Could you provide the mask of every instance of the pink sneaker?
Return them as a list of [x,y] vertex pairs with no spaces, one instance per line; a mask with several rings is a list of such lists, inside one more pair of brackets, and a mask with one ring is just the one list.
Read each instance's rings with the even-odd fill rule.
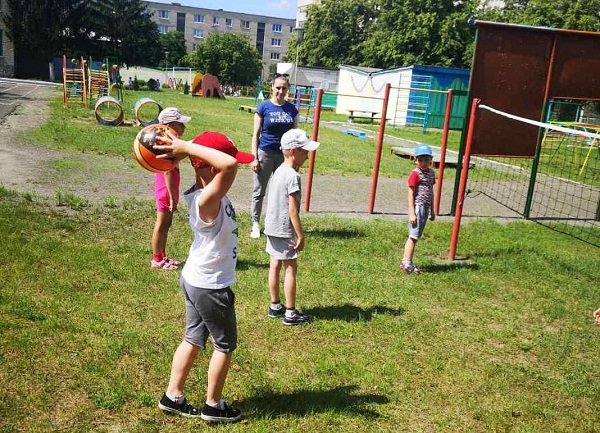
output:
[[405,273],[409,274],[413,272],[414,270],[414,265],[410,262],[401,262],[400,266],[404,271]]
[[412,272],[418,274],[422,274],[424,272],[423,269],[420,268],[415,265],[413,265],[413,268]]
[[164,258],[164,259],[160,261],[155,261],[154,258],[151,262],[151,267],[152,269],[156,269],[169,270],[170,271],[178,269],[178,266],[175,265],[167,260],[167,258]]
[[169,257],[165,257],[165,261],[166,260],[171,264],[178,267],[181,265],[181,262]]

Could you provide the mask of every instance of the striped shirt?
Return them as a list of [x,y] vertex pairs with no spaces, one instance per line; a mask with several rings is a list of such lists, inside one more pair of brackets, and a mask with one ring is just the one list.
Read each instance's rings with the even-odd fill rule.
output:
[[411,173],[408,180],[408,186],[414,188],[415,204],[430,206],[432,205],[433,191],[433,186],[435,183],[435,174],[433,169],[422,170],[417,167]]

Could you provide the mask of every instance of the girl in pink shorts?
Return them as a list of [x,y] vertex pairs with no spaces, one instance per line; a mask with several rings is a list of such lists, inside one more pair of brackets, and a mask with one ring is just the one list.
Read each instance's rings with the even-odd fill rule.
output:
[[157,212],[157,216],[152,238],[153,258],[151,264],[152,268],[169,270],[173,270],[177,269],[180,263],[166,255],[166,248],[168,233],[172,223],[174,213],[177,209],[179,198],[180,173],[178,167],[169,172],[155,174],[155,183],[154,192]]
[[[172,223],[174,213],[177,209],[179,198],[180,173],[178,166],[176,168],[166,173],[157,173],[155,176],[155,187],[154,189],[157,213],[157,217],[152,236],[152,241],[153,257],[151,263],[151,268],[155,269],[172,270],[176,270],[181,263],[167,256],[166,252],[166,248],[168,233]],[[160,124],[168,125],[181,137],[185,130],[185,124],[191,120],[191,117],[185,116],[175,107],[167,107],[159,113],[158,120]]]

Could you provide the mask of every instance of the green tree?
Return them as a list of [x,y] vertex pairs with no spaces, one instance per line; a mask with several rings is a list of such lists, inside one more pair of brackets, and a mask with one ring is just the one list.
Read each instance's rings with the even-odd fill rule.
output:
[[[314,66],[335,67],[341,64],[352,64],[357,65],[363,63],[362,46],[369,28],[377,14],[377,2],[373,0],[323,0],[320,5],[310,5],[307,10],[307,19],[304,25],[304,33],[299,52],[300,63]],[[297,42],[293,37],[289,44],[288,59],[295,59]]]
[[89,3],[89,33],[95,44],[104,55],[109,55],[118,58],[120,62],[133,65],[156,64],[162,56],[158,42],[159,33],[156,25],[145,11],[145,7],[140,0],[94,0]]
[[387,68],[412,64],[463,67],[468,65],[467,52],[473,38],[474,30],[468,26],[468,19],[478,2],[470,0],[461,1],[449,0],[379,0],[379,13],[362,48],[365,65],[380,68]]
[[79,53],[96,58],[101,58],[108,55],[118,58],[121,62],[129,64],[142,64],[153,63],[159,59],[158,30],[156,25],[145,12],[145,8],[140,0],[6,0],[7,12],[2,17],[7,29],[7,35],[13,41],[17,55],[17,70],[20,58],[46,65],[54,55]]
[[195,68],[205,73],[209,73],[217,76],[222,84],[243,85],[252,85],[262,70],[262,59],[257,49],[252,44],[248,37],[232,33],[223,33],[214,31],[210,34],[203,43],[198,46],[195,51],[184,57],[181,63]]
[[37,63],[45,64],[66,46],[79,42],[86,38],[86,31],[82,27],[82,18],[87,15],[85,3],[80,0],[6,0],[6,11],[2,16],[6,29],[8,38],[13,42],[17,56],[17,75],[20,75],[21,64],[26,60],[28,64]]
[[160,50],[164,53],[168,53],[167,58],[160,61],[164,66],[165,59],[169,66],[180,65],[181,61],[186,54],[185,36],[183,32],[169,32],[165,34],[161,34],[159,37],[159,42]]
[[600,0],[555,0],[551,2],[544,0],[506,0],[503,8],[488,8],[482,16],[486,19],[510,23],[559,28],[575,30],[600,31]]

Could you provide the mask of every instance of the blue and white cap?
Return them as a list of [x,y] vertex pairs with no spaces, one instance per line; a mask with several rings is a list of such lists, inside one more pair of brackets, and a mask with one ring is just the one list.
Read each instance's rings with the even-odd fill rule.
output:
[[431,147],[425,144],[420,144],[414,148],[414,155],[415,157],[424,156],[428,156],[433,157],[433,152]]

